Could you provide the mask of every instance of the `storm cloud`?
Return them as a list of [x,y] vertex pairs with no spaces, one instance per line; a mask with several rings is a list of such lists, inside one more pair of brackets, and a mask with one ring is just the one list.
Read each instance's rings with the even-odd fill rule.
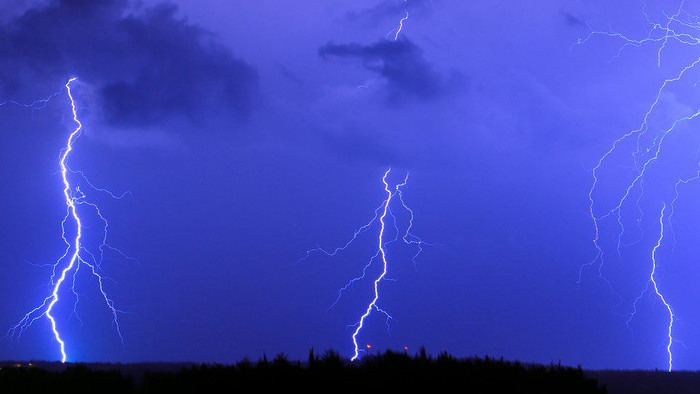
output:
[[413,0],[409,2],[390,0],[384,0],[377,4],[358,10],[349,11],[345,14],[344,19],[350,22],[361,22],[370,25],[376,25],[382,22],[386,19],[391,18],[403,17],[405,12],[410,12],[411,16],[416,12],[423,14],[427,13],[430,7],[434,6],[434,4],[429,4],[424,0]]
[[104,123],[112,126],[137,127],[157,126],[159,122],[172,118],[199,122],[213,111],[237,119],[245,119],[255,104],[258,91],[258,74],[254,68],[234,55],[231,50],[217,43],[211,34],[177,15],[177,6],[166,3],[148,8],[133,7],[125,0],[57,0],[43,6],[36,6],[0,28],[0,47],[4,48],[0,62],[0,94],[7,97],[17,97],[28,92],[35,94],[38,87],[75,77],[94,88]]
[[319,54],[322,59],[336,58],[355,59],[360,61],[365,69],[375,72],[387,81],[388,97],[392,103],[407,95],[423,100],[430,100],[438,98],[452,91],[454,87],[461,85],[461,74],[453,73],[447,77],[436,71],[423,55],[422,49],[408,39],[402,38],[396,41],[382,40],[370,45],[362,45],[357,43],[343,44],[328,43],[319,49]]

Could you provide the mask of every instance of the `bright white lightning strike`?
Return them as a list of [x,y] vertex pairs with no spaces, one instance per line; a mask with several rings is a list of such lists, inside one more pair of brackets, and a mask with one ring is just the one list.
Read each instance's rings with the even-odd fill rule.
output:
[[[51,294],[45,298],[41,304],[29,312],[13,327],[8,332],[8,336],[19,338],[23,332],[37,320],[44,316],[49,320],[54,337],[59,344],[62,363],[67,360],[66,344],[60,333],[59,326],[52,312],[59,301],[62,288],[68,286],[75,296],[74,313],[78,298],[75,288],[76,278],[81,264],[87,265],[91,275],[96,278],[99,290],[112,315],[113,323],[120,338],[124,342],[119,328],[118,315],[121,311],[116,309],[113,301],[108,296],[104,288],[104,277],[99,273],[105,250],[113,250],[127,258],[123,253],[107,244],[107,233],[108,223],[101,213],[97,205],[86,200],[86,195],[77,187],[72,186],[69,179],[69,172],[81,175],[89,187],[97,191],[105,193],[114,198],[120,199],[128,193],[117,196],[104,189],[93,186],[82,172],[69,169],[67,162],[74,149],[74,144],[82,132],[83,126],[78,117],[76,105],[70,85],[77,79],[72,77],[65,85],[67,96],[70,101],[72,119],[76,126],[69,135],[66,144],[61,153],[59,164],[67,213],[62,222],[62,237],[66,245],[66,250],[53,265],[53,272],[51,276]],[[78,211],[80,205],[88,206],[92,208],[103,225],[101,243],[98,248],[99,254],[92,253],[82,243],[84,227]],[[60,93],[56,93],[48,98],[28,105],[13,103],[33,110],[45,107],[49,100]],[[75,237],[70,241],[66,235],[66,225],[71,218],[75,225]],[[66,284],[69,275],[73,276],[70,285]]]
[[404,26],[404,22],[406,22],[409,18],[409,14],[407,10],[405,13],[405,17],[402,18],[399,22],[399,26],[397,29],[394,37],[394,41],[397,41],[399,36],[402,31]]
[[408,0],[402,0],[405,6],[404,12],[405,16],[400,19],[398,27],[387,33],[387,39],[393,33],[394,35],[392,40],[397,41],[404,27],[404,23],[409,19],[408,4]]
[[379,299],[379,283],[383,280],[387,273],[387,257],[384,242],[385,220],[392,198],[394,194],[389,188],[386,178],[390,171],[391,170],[387,170],[382,179],[386,191],[388,196],[383,205],[382,214],[379,219],[381,224],[381,226],[378,238],[378,247],[382,262],[382,274],[373,282],[374,296],[373,300],[369,303],[365,312],[361,317],[352,336],[354,347],[354,354],[351,360],[354,361],[359,357],[358,349],[357,336],[363,327],[365,320],[375,308],[379,310],[377,303]]
[[656,295],[667,309],[669,317],[668,332],[668,342],[666,347],[668,356],[668,371],[670,372],[673,367],[673,356],[671,348],[674,341],[672,334],[674,319],[674,315],[672,309],[660,291],[655,276],[657,268],[657,252],[664,238],[664,220],[666,205],[664,204],[660,214],[659,223],[660,228],[658,240],[652,251],[652,270],[650,274],[649,283],[651,283]]
[[65,362],[67,358],[64,341],[60,337],[55,319],[51,314],[52,309],[58,301],[59,297],[58,292],[69,271],[73,269],[79,257],[80,249],[80,243],[82,235],[82,224],[76,210],[76,203],[71,192],[71,187],[67,177],[68,170],[66,166],[66,160],[73,149],[73,143],[82,129],[82,125],[78,118],[74,99],[70,89],[70,83],[75,79],[70,79],[66,84],[67,93],[70,99],[73,119],[77,125],[76,129],[70,134],[60,162],[62,180],[64,185],[63,193],[70,213],[76,224],[77,232],[73,247],[73,251],[68,265],[62,271],[60,276],[53,289],[50,302],[45,313],[51,323],[52,329],[55,337],[60,346],[62,357],[61,361]]
[[[601,224],[603,220],[612,219],[618,227],[617,240],[617,256],[621,259],[621,250],[627,246],[622,240],[625,232],[625,222],[622,211],[626,204],[631,204],[639,214],[635,219],[639,227],[643,213],[641,202],[644,197],[645,179],[651,168],[669,154],[664,148],[672,135],[677,134],[679,127],[700,118],[700,108],[694,108],[685,115],[673,119],[669,125],[656,130],[652,125],[651,118],[660,111],[659,107],[673,86],[689,84],[696,88],[700,61],[700,56],[682,66],[663,82],[653,98],[643,118],[640,126],[617,139],[598,161],[592,171],[593,182],[588,194],[589,200],[589,212],[594,228],[593,242],[596,252],[594,259],[581,268],[597,266],[598,275],[612,287],[612,285],[603,275],[604,250],[601,244]],[[619,57],[623,49],[630,46],[637,47],[647,44],[658,44],[656,67],[661,67],[661,58],[663,50],[672,42],[682,45],[693,46],[700,45],[700,20],[683,11],[684,1],[681,1],[680,8],[672,15],[664,14],[665,23],[654,23],[644,8],[644,16],[651,28],[646,37],[639,39],[632,39],[618,32],[592,30],[585,39],[579,41],[579,45],[599,35],[622,40],[623,44],[615,57]],[[668,190],[670,197],[663,198],[663,207],[659,214],[660,233],[651,254],[652,270],[646,286],[635,300],[628,322],[628,326],[637,313],[637,305],[641,298],[651,289],[656,297],[660,300],[668,312],[667,340],[666,345],[668,369],[673,370],[673,344],[679,341],[673,337],[673,326],[675,317],[671,305],[660,290],[657,275],[658,252],[666,233],[670,232],[676,242],[671,220],[674,214],[674,204],[679,198],[679,187],[700,179],[700,163],[694,163],[697,169],[692,177],[680,176]],[[612,207],[601,210],[598,206],[596,195],[599,190],[600,172],[613,153],[619,151],[628,142],[632,143],[631,158],[634,164],[632,180],[624,184],[623,191],[616,197]]]
[[[329,250],[319,247],[307,251],[305,256],[302,260],[309,258],[313,252],[320,252],[330,257],[334,256],[350,247],[357,239],[359,235],[371,229],[375,223],[379,222],[379,230],[376,242],[376,251],[363,268],[360,276],[353,279],[340,289],[335,300],[328,310],[332,309],[340,300],[343,294],[365,278],[368,270],[376,260],[381,260],[381,273],[372,281],[373,291],[373,297],[356,323],[350,326],[354,329],[351,339],[354,347],[352,362],[360,357],[361,347],[358,343],[358,338],[364,326],[366,320],[373,311],[384,315],[388,322],[394,318],[385,310],[379,306],[380,296],[380,287],[383,282],[389,280],[387,276],[389,268],[389,262],[387,254],[387,245],[394,243],[400,238],[406,245],[415,245],[417,250],[412,259],[415,267],[417,258],[423,250],[423,246],[433,246],[433,244],[426,243],[411,232],[414,220],[414,213],[406,204],[403,197],[403,188],[407,184],[409,175],[407,174],[403,182],[396,185],[392,190],[387,181],[391,168],[384,173],[382,180],[386,197],[379,207],[375,209],[373,218],[354,232],[352,238],[342,246]],[[409,219],[408,225],[404,231],[400,231],[396,219],[391,210],[392,203],[396,202],[407,212]],[[395,235],[393,239],[387,240],[387,220],[391,216]],[[366,345],[365,349],[370,349],[371,345]]]

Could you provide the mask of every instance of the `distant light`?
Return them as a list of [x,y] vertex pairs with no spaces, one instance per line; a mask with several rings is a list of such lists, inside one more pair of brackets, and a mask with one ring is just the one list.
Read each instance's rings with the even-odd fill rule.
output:
[[366,347],[368,349],[370,349],[372,346],[369,344],[367,344]]

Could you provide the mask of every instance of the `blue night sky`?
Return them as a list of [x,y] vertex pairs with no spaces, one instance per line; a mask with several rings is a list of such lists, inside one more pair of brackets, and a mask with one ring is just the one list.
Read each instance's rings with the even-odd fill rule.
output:
[[[361,346],[415,350],[423,344],[432,354],[444,350],[459,356],[485,355],[540,362],[558,361],[587,368],[667,368],[668,310],[647,286],[664,202],[666,236],[656,250],[658,286],[674,312],[674,369],[700,369],[699,246],[700,182],[683,184],[669,220],[676,180],[691,178],[698,168],[699,121],[684,122],[668,139],[658,159],[619,212],[626,228],[616,252],[619,229],[614,216],[598,222],[604,264],[600,270],[589,198],[595,166],[616,139],[639,127],[663,83],[699,57],[697,46],[669,39],[657,63],[661,40],[626,46],[623,38],[591,32],[618,32],[635,39],[664,37],[650,22],[664,28],[680,1],[579,1],[567,0],[463,2],[451,0],[259,1],[178,0],[173,2],[112,0],[27,0],[0,3],[0,99],[27,103],[54,95],[44,108],[27,109],[10,103],[0,106],[0,256],[0,324],[9,329],[51,293],[51,266],[65,250],[60,227],[66,210],[58,161],[74,124],[65,85],[70,77],[83,132],[68,160],[69,168],[82,171],[96,187],[131,193],[120,200],[90,188],[76,172],[69,175],[109,221],[109,244],[134,259],[107,248],[101,268],[105,288],[118,309],[123,345],[94,279],[85,269],[74,277],[80,303],[66,286],[54,312],[71,361],[184,361],[225,362],[283,352],[294,358],[305,357],[311,347],[352,355],[352,327],[372,299],[371,280],[358,281],[329,312],[340,288],[359,273],[377,248],[377,226],[362,234],[352,246],[332,258],[316,252],[299,262],[309,248],[342,246],[386,198],[381,177],[389,167],[392,187],[411,174],[402,196],[415,213],[412,231],[430,244],[412,264],[415,245],[388,244],[389,279],[381,284],[381,307],[392,314],[389,331],[380,313],[372,313],[358,339]],[[633,142],[625,141],[597,172],[594,211],[598,217],[614,207],[634,177]],[[700,108],[696,86],[700,72],[692,68],[684,80],[661,93],[648,121],[650,139]],[[19,337],[0,341],[0,359],[61,359],[48,319],[42,316]],[[698,9],[687,3],[675,23],[699,38]],[[85,206],[85,242],[99,245],[100,224]],[[408,223],[406,213],[394,208],[399,226]],[[409,16],[395,41],[394,32],[407,11]]]

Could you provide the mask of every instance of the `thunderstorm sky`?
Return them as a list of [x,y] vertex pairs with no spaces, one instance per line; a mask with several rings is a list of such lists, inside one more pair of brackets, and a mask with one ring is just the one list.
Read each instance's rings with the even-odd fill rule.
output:
[[[372,319],[361,341],[379,348],[445,350],[457,355],[487,355],[540,362],[555,361],[592,368],[665,368],[667,312],[650,294],[640,300],[634,321],[626,325],[635,299],[646,285],[659,227],[660,197],[643,207],[653,207],[630,233],[619,256],[615,253],[616,229],[606,226],[606,283],[595,269],[580,268],[596,256],[588,195],[595,165],[615,139],[638,127],[662,83],[699,56],[698,47],[669,44],[659,67],[657,45],[626,46],[619,38],[599,35],[577,46],[593,30],[609,30],[644,38],[650,30],[646,16],[662,23],[679,8],[679,1],[607,1],[467,2],[451,0],[261,1],[171,0],[24,1],[0,3],[0,101],[30,102],[60,92],[69,78],[77,77],[74,93],[84,130],[69,165],[84,172],[96,186],[131,195],[119,200],[94,195],[109,223],[110,243],[135,259],[107,251],[103,267],[107,288],[119,309],[123,345],[89,275],[78,276],[76,287],[81,296],[74,315],[71,294],[56,312],[75,361],[227,361],[283,352],[301,358],[311,349],[333,348],[352,356],[351,330],[371,294],[369,281],[352,290],[343,301],[327,312],[342,286],[357,274],[377,247],[370,233],[346,253],[330,260],[316,255],[299,262],[309,248],[341,246],[386,198],[381,178],[389,167],[393,186],[412,174],[403,195],[415,214],[413,231],[437,246],[427,248],[413,266],[413,249],[390,248],[392,281],[385,283],[382,306],[394,316],[388,333],[383,318]],[[12,105],[0,106],[0,290],[0,326],[9,328],[48,294],[51,265],[64,250],[60,223],[66,213],[58,164],[73,119],[64,93],[36,111]],[[698,289],[699,184],[691,184],[684,188],[673,215],[674,246],[670,239],[658,247],[659,283],[676,316],[675,365],[681,369],[700,369],[700,314]],[[0,359],[59,359],[46,319],[38,321],[18,339],[0,341]],[[697,168],[697,121],[669,149],[668,158],[649,180],[645,190],[666,190],[677,168]],[[659,124],[699,109],[692,82],[687,90],[664,93],[656,119]],[[598,196],[604,205],[614,200],[617,175],[628,172],[629,163],[615,157],[607,166]],[[410,15],[395,42],[394,33],[407,9]],[[686,15],[700,15],[700,8],[685,4]]]

